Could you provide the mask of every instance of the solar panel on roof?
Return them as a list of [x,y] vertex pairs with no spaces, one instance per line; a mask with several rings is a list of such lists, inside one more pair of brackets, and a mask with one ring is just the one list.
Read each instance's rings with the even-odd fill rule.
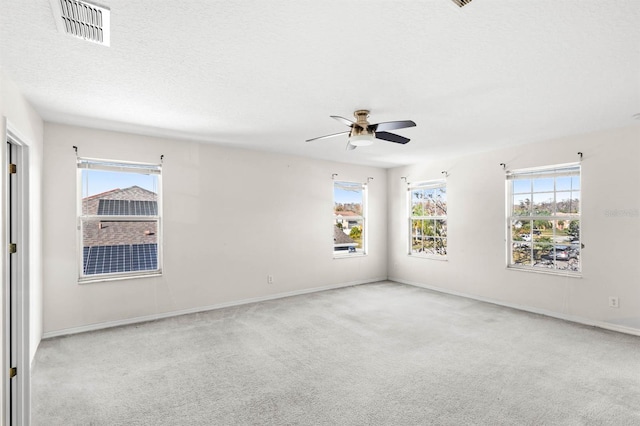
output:
[[131,246],[132,248],[132,262],[131,269],[132,271],[149,270],[153,270],[157,269],[157,244],[136,244]]
[[118,215],[141,216],[157,216],[157,201],[129,200],[119,200],[101,199],[99,201],[97,215],[103,215],[118,216]]
[[156,270],[158,267],[157,244],[133,244],[131,245],[118,245],[86,247],[83,248],[83,267],[84,275],[90,275],[137,271]]

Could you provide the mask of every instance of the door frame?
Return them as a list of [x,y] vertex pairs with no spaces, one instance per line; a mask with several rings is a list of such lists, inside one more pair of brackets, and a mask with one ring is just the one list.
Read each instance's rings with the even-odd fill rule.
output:
[[[0,308],[2,328],[2,368],[2,406],[0,423],[10,426],[16,425],[25,426],[30,425],[30,380],[31,376],[30,359],[30,329],[29,320],[30,316],[29,267],[30,259],[29,232],[29,150],[24,138],[3,116],[0,122],[0,133],[4,138],[5,143],[10,142],[15,148],[16,157],[14,161],[18,166],[16,175],[17,183],[17,224],[14,241],[8,241],[8,195],[9,174],[6,144],[0,151],[0,172],[1,212],[2,224],[0,228],[0,261],[2,277],[2,304]],[[16,270],[14,287],[16,296],[14,318],[16,322],[16,356],[15,365],[9,366],[10,311],[9,286],[8,243],[16,243],[18,248],[16,263]],[[18,372],[14,380],[16,380],[15,410],[13,422],[10,418],[11,411],[9,407],[10,395],[9,367],[16,367]]]

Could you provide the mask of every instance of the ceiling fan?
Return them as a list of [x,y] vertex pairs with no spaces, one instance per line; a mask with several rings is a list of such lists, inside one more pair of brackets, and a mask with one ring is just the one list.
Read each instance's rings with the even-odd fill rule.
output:
[[356,120],[355,122],[339,116],[330,116],[351,128],[351,130],[305,140],[308,142],[349,134],[349,137],[346,149],[351,150],[359,146],[371,145],[375,139],[378,139],[401,144],[407,144],[411,139],[386,131],[417,126],[416,123],[410,120],[393,121],[370,124],[367,120],[369,114],[369,110],[356,110],[354,113]]

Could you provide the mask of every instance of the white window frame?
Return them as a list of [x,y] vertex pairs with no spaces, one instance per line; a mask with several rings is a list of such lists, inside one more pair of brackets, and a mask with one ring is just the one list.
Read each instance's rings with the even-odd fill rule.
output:
[[444,253],[432,253],[420,252],[414,253],[413,248],[413,240],[415,236],[413,234],[413,220],[444,221],[444,229],[447,230],[448,224],[447,213],[438,215],[413,215],[413,193],[417,190],[444,188],[446,194],[447,186],[446,179],[433,180],[414,183],[410,183],[407,189],[407,211],[408,219],[407,224],[408,228],[407,237],[408,235],[407,244],[408,255],[413,257],[440,260],[446,260],[448,248],[448,230],[444,236],[434,237],[434,239],[444,240]]
[[332,229],[335,227],[337,219],[337,215],[335,215],[335,206],[336,202],[335,197],[335,192],[336,186],[342,184],[352,186],[357,186],[361,188],[362,200],[362,216],[351,217],[361,222],[362,231],[361,236],[361,248],[353,252],[348,250],[340,251],[335,250],[335,244],[333,251],[333,258],[348,258],[353,257],[366,256],[368,252],[368,234],[367,209],[368,201],[367,203],[368,194],[367,183],[363,183],[351,181],[338,181],[334,181],[332,186],[333,190],[333,207],[334,211]]
[[[580,277],[582,272],[582,225],[581,221],[582,207],[582,176],[580,163],[569,163],[549,166],[506,171],[506,261],[508,269],[552,274],[557,275]],[[514,195],[523,195],[527,192],[514,193],[513,182],[519,179],[531,179],[530,200],[530,215],[514,214]],[[578,193],[578,202],[577,213],[556,212],[558,197],[558,193]],[[553,194],[553,210],[547,214],[536,214],[533,210],[535,194]],[[563,225],[571,221],[577,221],[579,228],[578,236],[576,241],[559,241],[563,237],[558,235],[558,223],[563,221]],[[535,243],[536,229],[533,225],[537,221],[551,221],[551,242]],[[514,249],[517,245],[530,250],[531,265],[522,264],[514,262]],[[557,189],[557,177],[573,177],[577,176],[579,184],[578,189],[571,188],[570,191]],[[534,191],[534,179],[554,178],[553,191]],[[525,235],[526,239],[522,238],[522,234],[514,236],[513,230],[519,223],[530,221],[531,234]],[[545,245],[552,247],[551,252],[536,261],[535,246],[541,247]],[[571,257],[566,260],[566,264],[557,261],[565,262],[556,252],[559,246],[568,246]],[[569,202],[574,202],[572,197]]]
[[[163,255],[162,204],[162,165],[160,164],[78,157],[77,162],[77,236],[78,282],[85,283],[157,276],[162,276]],[[98,274],[84,274],[84,260],[83,223],[88,220],[135,222],[155,222],[157,250],[157,268],[152,270],[121,272]],[[83,214],[83,194],[82,171],[87,169],[103,171],[157,175],[157,215],[87,215]]]

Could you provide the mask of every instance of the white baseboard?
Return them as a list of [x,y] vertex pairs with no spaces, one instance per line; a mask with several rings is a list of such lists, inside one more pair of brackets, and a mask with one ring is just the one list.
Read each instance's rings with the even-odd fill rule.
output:
[[599,321],[589,319],[572,315],[569,315],[543,309],[522,305],[509,303],[493,299],[455,291],[435,286],[414,282],[392,277],[387,278],[391,281],[423,288],[443,293],[475,300],[533,313],[547,316],[572,322],[627,334],[640,336],[640,329]]
[[386,276],[367,280],[362,280],[312,288],[274,294],[211,305],[161,313],[143,316],[86,325],[75,327],[51,331],[43,333],[42,339],[46,339],[61,336],[86,332],[156,320],[183,315],[201,312],[265,301],[318,292],[335,289],[383,281],[387,280]]
[[632,335],[640,336],[640,329],[594,320],[523,305],[508,303],[493,299],[455,291],[439,287],[392,277],[381,277],[368,280],[355,281],[325,286],[280,293],[264,296],[181,310],[106,322],[86,325],[47,332],[43,334],[42,339],[46,339],[61,336],[144,322],[183,315],[213,310],[288,297],[365,284],[388,280],[399,283],[410,285],[457,296],[547,316],[577,323]]

